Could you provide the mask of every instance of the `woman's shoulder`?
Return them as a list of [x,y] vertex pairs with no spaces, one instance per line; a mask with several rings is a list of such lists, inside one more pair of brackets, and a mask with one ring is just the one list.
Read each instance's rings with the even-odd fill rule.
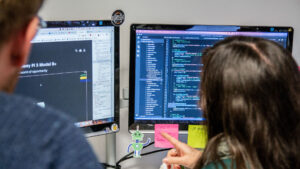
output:
[[[203,167],[202,169],[231,169],[232,163],[232,159],[230,158],[225,158],[227,159],[222,159],[221,162],[212,162]],[[222,165],[223,162],[224,164],[226,167],[226,168],[223,166]],[[236,168],[235,166],[234,168]]]

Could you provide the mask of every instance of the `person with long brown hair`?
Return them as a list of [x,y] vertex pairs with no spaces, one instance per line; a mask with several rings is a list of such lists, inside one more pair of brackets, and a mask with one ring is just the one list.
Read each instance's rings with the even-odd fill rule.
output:
[[173,144],[176,148],[169,151],[167,157],[162,161],[170,167],[172,164],[178,169],[180,164],[190,168],[201,169],[227,168],[236,169],[293,169],[300,168],[299,161],[300,109],[300,75],[297,64],[289,52],[278,44],[274,42],[260,38],[236,36],[237,37],[230,37],[209,48],[203,52],[203,61],[204,67],[202,73],[202,77],[200,97],[200,105],[206,118],[208,139],[208,143],[202,154],[199,150],[194,149],[163,132],[163,136]]

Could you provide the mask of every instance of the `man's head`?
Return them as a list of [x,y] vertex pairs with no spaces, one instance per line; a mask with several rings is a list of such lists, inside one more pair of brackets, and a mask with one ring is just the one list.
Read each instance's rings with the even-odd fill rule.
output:
[[34,36],[36,32],[39,21],[36,16],[44,0],[0,0],[0,91],[12,92],[13,89],[17,80],[18,75],[22,65],[26,63],[27,59],[30,49],[31,45],[30,43]]

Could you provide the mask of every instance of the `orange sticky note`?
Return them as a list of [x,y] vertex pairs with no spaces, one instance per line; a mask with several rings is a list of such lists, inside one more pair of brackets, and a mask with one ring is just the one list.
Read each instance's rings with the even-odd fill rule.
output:
[[162,148],[173,148],[174,146],[165,139],[161,134],[163,132],[167,133],[173,137],[177,139],[178,139],[179,127],[179,125],[177,124],[155,124],[155,147]]

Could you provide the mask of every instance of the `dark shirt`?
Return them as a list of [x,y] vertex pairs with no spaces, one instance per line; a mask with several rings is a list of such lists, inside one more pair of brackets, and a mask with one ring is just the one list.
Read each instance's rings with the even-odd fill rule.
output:
[[[201,169],[231,169],[232,161],[232,159],[222,159],[223,164],[224,162],[225,167],[222,166],[220,162],[214,162],[210,163]],[[236,167],[234,163],[233,165],[233,169],[236,169]]]
[[[236,166],[233,160],[232,159],[231,153],[227,142],[226,141],[224,137],[223,137],[220,142],[217,149],[217,153],[221,161],[207,161],[205,166],[201,169],[231,169],[231,165],[233,168],[234,169],[236,169]],[[224,166],[222,164],[223,162]]]
[[0,93],[0,169],[82,169],[102,169],[102,166],[98,162],[91,148],[82,134],[80,130],[76,128],[72,122],[62,113],[50,108],[41,108],[33,103],[31,100],[18,96]]

